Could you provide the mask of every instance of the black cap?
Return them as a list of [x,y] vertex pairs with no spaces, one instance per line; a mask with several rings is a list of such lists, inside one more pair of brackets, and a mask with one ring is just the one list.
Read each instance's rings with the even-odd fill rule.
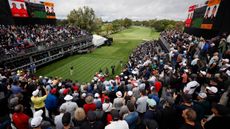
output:
[[96,121],[96,113],[90,110],[89,112],[88,110],[87,117],[89,122],[93,122]]
[[71,121],[71,113],[68,112],[64,113],[64,114],[62,118],[62,124],[65,126],[69,125]]

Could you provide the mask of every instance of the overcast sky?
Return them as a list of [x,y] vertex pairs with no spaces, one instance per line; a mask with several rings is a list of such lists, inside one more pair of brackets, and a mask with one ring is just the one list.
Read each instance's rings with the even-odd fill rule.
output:
[[200,4],[205,2],[207,0],[42,0],[45,1],[51,1],[55,3],[55,10],[56,14],[59,19],[64,19],[68,15],[71,10],[76,9],[80,7],[87,6],[93,8],[96,13],[97,16],[103,18],[101,19],[106,20],[110,21],[116,19],[128,17],[134,20],[138,20],[155,19],[153,18],[162,19],[167,19],[182,20],[186,19],[187,15],[187,11],[189,6],[195,4]]

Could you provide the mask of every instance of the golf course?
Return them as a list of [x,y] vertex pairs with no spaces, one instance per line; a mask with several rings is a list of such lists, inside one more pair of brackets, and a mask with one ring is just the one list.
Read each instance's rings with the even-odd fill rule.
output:
[[[159,33],[154,31],[150,28],[133,26],[128,29],[122,31],[112,35],[109,36],[113,38],[113,44],[110,46],[103,46],[97,49],[90,53],[77,55],[74,55],[58,61],[38,69],[36,74],[38,75],[51,77],[61,77],[64,79],[70,79],[74,81],[84,82],[88,82],[92,80],[93,75],[101,69],[105,71],[106,67],[108,68],[111,73],[111,65],[115,65],[116,74],[120,73],[121,67],[120,63],[121,61],[125,63],[127,62],[129,56],[133,49],[134,49],[140,44],[146,41],[147,40],[151,40],[156,39],[159,37]],[[74,66],[73,75],[70,75],[70,67]]]

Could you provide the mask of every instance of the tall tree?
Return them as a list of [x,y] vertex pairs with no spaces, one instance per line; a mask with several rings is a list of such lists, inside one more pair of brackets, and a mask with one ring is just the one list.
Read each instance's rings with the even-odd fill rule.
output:
[[90,32],[94,32],[97,28],[96,19],[97,21],[94,10],[93,9],[86,6],[82,7],[84,8],[80,8],[76,10],[75,9],[71,11],[69,15],[68,14],[67,19],[70,25],[77,26]]
[[113,27],[112,23],[108,23],[104,25],[104,28],[106,32],[106,36],[108,36],[108,33],[109,35],[111,31],[112,33]]
[[130,27],[132,24],[132,20],[127,18],[126,17],[123,21],[123,26],[126,28]]

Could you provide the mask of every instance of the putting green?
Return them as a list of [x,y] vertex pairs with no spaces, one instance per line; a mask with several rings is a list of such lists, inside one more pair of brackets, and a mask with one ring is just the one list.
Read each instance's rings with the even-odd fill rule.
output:
[[[137,45],[143,42],[143,40],[149,40],[156,39],[159,37],[159,33],[158,33],[151,29],[150,28],[133,26],[128,29],[112,35],[114,42],[111,46],[104,46],[100,48],[98,48],[94,51],[91,53],[71,56],[48,65],[41,68],[37,70],[37,75],[57,77],[61,77],[64,79],[71,79],[75,81],[84,82],[89,82],[92,78],[95,73],[100,70],[101,68],[104,72],[106,67],[111,71],[111,66],[114,65],[116,66],[116,74],[120,73],[121,68],[120,63],[120,61],[127,62],[129,56],[133,49],[137,47]],[[70,75],[70,67],[72,66],[74,67],[73,74],[74,75]]]

